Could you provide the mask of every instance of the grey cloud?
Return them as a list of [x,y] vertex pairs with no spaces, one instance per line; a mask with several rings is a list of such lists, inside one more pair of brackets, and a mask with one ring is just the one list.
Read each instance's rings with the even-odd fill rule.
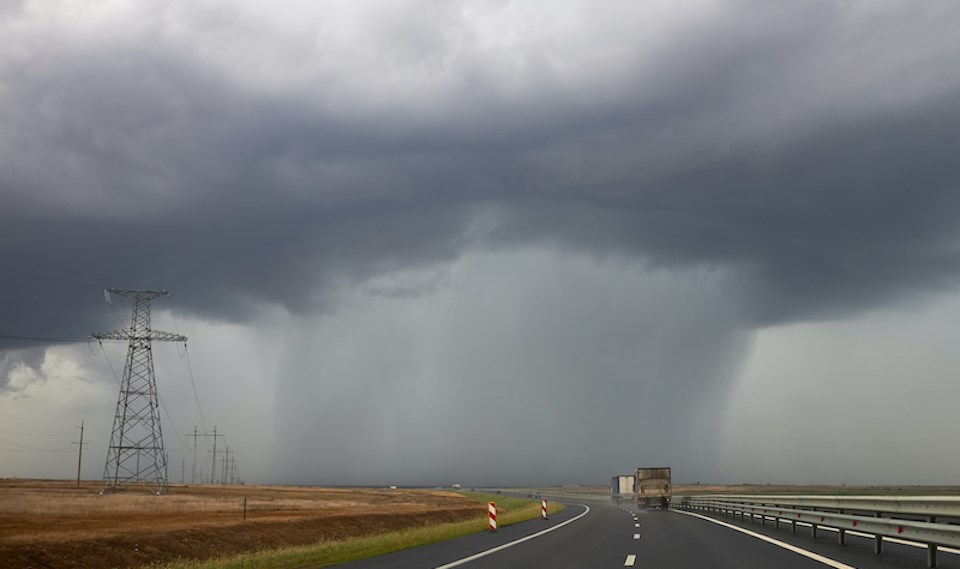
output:
[[448,276],[443,270],[422,276],[406,275],[402,274],[369,281],[363,285],[362,289],[371,296],[381,296],[389,298],[416,297],[438,293],[449,284]]
[[379,484],[489,483],[550,484],[596,481],[606,470],[628,468],[639,452],[649,460],[675,464],[686,474],[709,471],[713,456],[709,427],[723,408],[720,402],[750,341],[744,331],[730,328],[730,314],[736,310],[713,278],[684,291],[666,271],[645,271],[542,251],[522,251],[504,255],[475,256],[453,264],[450,288],[431,297],[346,304],[351,308],[330,317],[303,321],[288,348],[275,399],[279,432],[286,433],[277,451],[285,480],[300,483],[311,479],[334,483]]
[[10,385],[10,376],[13,371],[18,368],[24,367],[28,369],[37,369],[43,360],[44,349],[40,348],[34,348],[0,353],[0,395],[8,394],[16,391],[16,388]]
[[[280,305],[294,315],[334,314],[342,287],[365,286],[370,298],[412,299],[445,293],[437,282],[403,282],[399,274],[440,273],[470,253],[546,247],[681,273],[694,270],[723,274],[732,310],[710,316],[732,338],[747,329],[806,319],[835,318],[957,287],[960,82],[953,70],[960,53],[954,34],[960,17],[955,8],[906,2],[885,4],[813,2],[795,6],[736,1],[719,7],[673,8],[656,17],[628,3],[599,12],[587,5],[555,10],[576,25],[523,26],[484,31],[461,4],[418,4],[378,9],[354,22],[331,6],[293,15],[240,4],[211,8],[175,3],[132,8],[129,15],[101,15],[117,34],[102,33],[95,22],[16,11],[3,14],[4,37],[18,48],[0,52],[0,310],[4,333],[32,336],[74,336],[116,326],[116,316],[99,300],[102,286],[169,287],[177,309],[204,319],[251,323],[263,306]],[[741,353],[734,339],[698,364]],[[59,5],[49,1],[36,9],[56,13]],[[0,339],[3,350],[26,345]]]
[[[175,35],[125,35],[119,40],[52,39],[41,25],[21,38],[26,48],[4,58],[0,72],[7,93],[0,105],[7,126],[4,145],[4,257],[49,268],[4,278],[4,302],[30,300],[30,316],[9,321],[15,330],[78,333],[72,317],[51,324],[55,313],[98,322],[81,297],[62,285],[51,302],[35,294],[37,275],[84,274],[83,282],[100,285],[157,282],[179,291],[191,309],[226,318],[244,318],[248,299],[302,307],[329,278],[363,280],[404,266],[443,263],[479,242],[513,244],[546,239],[599,254],[637,255],[668,267],[699,263],[740,267],[751,297],[762,299],[751,318],[760,323],[859,309],[904,294],[947,286],[957,276],[953,264],[958,83],[939,71],[959,49],[946,38],[952,20],[938,9],[901,5],[884,10],[855,5],[842,14],[829,4],[773,8],[737,4],[688,28],[685,39],[658,42],[652,57],[628,37],[606,38],[628,54],[596,69],[580,69],[600,84],[559,83],[556,65],[526,76],[517,97],[506,98],[497,89],[510,61],[498,61],[485,79],[453,81],[453,88],[414,80],[400,85],[396,106],[378,92],[366,101],[351,102],[353,86],[332,84],[319,107],[307,94],[260,87],[255,76],[245,90],[242,75]],[[216,18],[218,34],[253,32],[235,10]],[[484,235],[473,234],[475,214],[493,205],[500,217]],[[455,96],[432,109],[410,109],[419,88],[429,97]],[[321,80],[348,73],[346,63],[306,70]],[[435,58],[452,44],[431,40],[413,53]],[[481,60],[482,51],[456,52],[457,61]],[[412,42],[408,28],[382,43]],[[539,46],[520,46],[517,58],[528,58]],[[191,15],[180,6],[174,12],[191,26]],[[156,22],[144,28],[159,34]]]

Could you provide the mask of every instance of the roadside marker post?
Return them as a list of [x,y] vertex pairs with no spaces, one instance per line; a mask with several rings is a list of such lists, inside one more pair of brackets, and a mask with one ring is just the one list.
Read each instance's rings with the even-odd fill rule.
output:
[[497,521],[496,519],[497,511],[495,502],[488,502],[488,527],[489,531],[493,532],[497,531]]
[[543,520],[547,520],[548,518],[548,511],[547,500],[543,499],[541,499],[541,516]]

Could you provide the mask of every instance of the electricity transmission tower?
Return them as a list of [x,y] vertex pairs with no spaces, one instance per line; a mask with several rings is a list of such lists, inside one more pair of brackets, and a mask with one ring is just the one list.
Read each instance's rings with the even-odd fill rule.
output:
[[157,393],[151,342],[156,341],[186,342],[186,336],[151,329],[150,302],[155,298],[170,294],[165,290],[131,290],[110,288],[105,290],[105,299],[112,304],[110,294],[128,297],[134,301],[129,329],[92,334],[98,340],[128,340],[128,348],[103,478],[102,494],[109,491],[115,492],[131,486],[149,487],[159,496],[167,487],[167,464],[161,432],[159,400]]

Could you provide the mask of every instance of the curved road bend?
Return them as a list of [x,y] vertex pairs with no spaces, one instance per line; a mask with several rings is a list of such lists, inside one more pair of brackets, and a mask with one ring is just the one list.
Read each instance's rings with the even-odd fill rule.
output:
[[[513,569],[548,568],[593,569],[606,567],[687,568],[743,569],[748,568],[821,569],[831,566],[726,527],[676,512],[638,511],[628,503],[618,507],[604,500],[583,498],[590,510],[583,517],[553,531],[455,566],[467,569]],[[568,502],[568,508],[547,521],[537,520],[504,528],[495,534],[483,533],[356,562],[340,566],[354,569],[435,568],[457,563],[477,554],[536,533],[577,517],[587,511],[587,505]],[[907,554],[875,558],[868,546],[836,546],[826,537],[819,537],[809,548],[824,556],[841,562],[833,567],[884,568],[924,567],[925,556],[918,549]],[[805,537],[782,531],[765,533],[803,548]]]

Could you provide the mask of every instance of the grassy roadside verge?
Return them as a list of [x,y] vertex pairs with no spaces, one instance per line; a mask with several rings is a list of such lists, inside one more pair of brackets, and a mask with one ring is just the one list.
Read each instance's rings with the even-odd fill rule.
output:
[[[479,509],[478,519],[461,522],[441,524],[337,541],[323,541],[313,545],[284,548],[203,561],[187,561],[151,566],[157,569],[298,569],[306,566],[319,568],[348,562],[447,540],[484,531],[488,525],[484,509]],[[504,513],[498,516],[498,522],[501,527],[540,517],[540,502],[505,496],[465,492],[464,495],[484,505],[493,500]],[[565,507],[561,504],[551,504],[551,513],[562,511]]]

